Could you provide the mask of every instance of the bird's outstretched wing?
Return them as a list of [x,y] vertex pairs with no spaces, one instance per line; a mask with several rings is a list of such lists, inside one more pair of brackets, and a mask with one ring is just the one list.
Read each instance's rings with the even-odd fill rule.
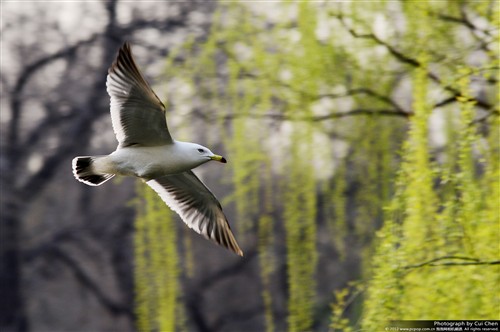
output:
[[243,253],[238,245],[232,232],[227,219],[223,212],[220,204],[216,198],[210,191],[197,177],[192,171],[187,171],[179,174],[170,175],[147,181],[147,184],[156,191],[165,203],[173,210],[179,214],[184,222],[191,228],[206,238],[211,240],[231,250],[242,257]]
[[165,107],[146,81],[137,67],[133,58],[129,44],[125,43],[120,49],[116,59],[109,69],[107,79],[107,91],[111,99],[111,115],[113,128],[119,143],[119,146],[124,147],[133,145],[142,146],[155,146],[164,145],[172,143],[172,139],[169,133],[165,116]]

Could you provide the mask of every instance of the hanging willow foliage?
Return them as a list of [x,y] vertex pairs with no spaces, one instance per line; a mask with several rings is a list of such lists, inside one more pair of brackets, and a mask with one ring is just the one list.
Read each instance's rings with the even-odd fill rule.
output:
[[[498,249],[491,245],[500,239],[498,227],[499,129],[498,116],[490,116],[481,134],[475,121],[480,115],[473,100],[472,80],[498,66],[498,60],[485,61],[479,68],[463,62],[473,47],[461,41],[456,21],[442,17],[445,11],[451,18],[460,17],[463,7],[491,19],[489,7],[479,2],[443,2],[316,2],[300,1],[280,3],[278,19],[265,10],[271,3],[221,2],[215,14],[209,35],[200,45],[189,40],[169,59],[168,74],[190,87],[191,93],[171,93],[176,105],[189,108],[188,123],[198,115],[218,135],[214,143],[223,145],[229,157],[231,193],[221,199],[224,206],[234,205],[236,214],[231,225],[241,243],[257,243],[262,289],[263,324],[269,332],[282,325],[273,318],[278,301],[273,301],[273,278],[280,262],[286,262],[287,290],[287,328],[291,331],[312,330],[318,322],[317,268],[320,264],[336,264],[361,257],[361,268],[366,284],[354,293],[366,288],[362,324],[367,331],[375,330],[388,319],[469,319],[493,317],[500,301],[491,291],[500,280],[497,265],[433,266],[440,263],[489,262],[498,257]],[[154,308],[148,297],[147,277],[138,275],[139,326],[143,329],[158,329]],[[137,267],[149,273],[158,257],[146,248],[146,222],[140,217],[137,225],[142,241],[137,243]],[[347,292],[332,293],[332,328],[349,330],[343,306],[347,304]],[[443,122],[445,146],[437,148],[431,137],[437,130],[430,127],[436,114]],[[458,97],[439,107],[440,98],[450,95]],[[285,229],[285,243],[279,243],[277,229]],[[276,257],[285,247],[287,257]]]
[[176,243],[176,230],[170,210],[166,208],[164,203],[155,192],[143,183],[138,181],[137,188],[138,199],[136,199],[135,205],[138,212],[135,223],[134,247],[135,251],[135,282],[136,304],[137,327],[139,331],[176,331],[176,316],[179,312],[177,298],[179,294],[178,287],[178,259]]
[[272,217],[273,207],[272,203],[273,201],[272,174],[269,162],[264,170],[263,169],[265,185],[263,199],[264,197],[264,212],[259,219],[258,228],[258,236],[259,240],[258,247],[261,276],[263,286],[262,295],[265,310],[265,324],[267,332],[272,332],[275,330],[274,323],[272,302],[271,289],[271,276],[275,269],[275,259],[272,251],[274,246],[273,225],[273,221]]
[[[320,53],[310,47],[318,47],[311,37],[314,33],[314,13],[307,3],[299,7],[300,31],[309,38],[301,39],[308,44],[301,45],[304,51],[293,57],[287,56],[276,48],[276,40],[267,38],[267,34],[280,31],[279,26],[269,31],[262,30],[258,25],[254,26],[250,20],[255,19],[245,7],[233,3],[221,7],[216,17],[225,17],[229,12],[233,21],[238,23],[238,31],[223,21],[215,21],[210,36],[198,56],[213,63],[203,65],[194,71],[195,75],[217,76],[215,64],[223,58],[227,74],[221,77],[223,83],[202,87],[201,94],[206,93],[211,103],[217,106],[219,112],[224,111],[232,120],[228,131],[224,122],[219,122],[231,160],[234,194],[224,200],[225,203],[235,202],[240,240],[244,233],[258,229],[260,262],[266,322],[266,330],[274,331],[270,285],[270,278],[274,270],[273,236],[274,214],[277,209],[273,206],[273,184],[277,168],[269,154],[279,152],[273,147],[262,143],[268,139],[273,130],[266,122],[252,118],[267,114],[284,101],[290,102],[282,111],[294,117],[310,116],[311,101],[293,90],[316,93],[316,81],[308,78],[319,74],[321,63],[312,62],[310,66],[302,66],[303,62]],[[288,127],[291,134],[287,136],[288,142],[280,146],[283,156],[290,156],[277,161],[286,172],[278,178],[285,180],[279,187],[282,196],[277,199],[287,203],[282,205],[286,239],[288,282],[290,291],[288,321],[290,331],[311,329],[315,291],[314,273],[316,266],[316,181],[312,161],[314,152],[312,135],[313,125],[306,122],[295,122]],[[279,63],[287,70],[293,78],[289,87],[275,86],[281,72]],[[249,59],[238,54],[238,50],[247,47],[249,51]],[[246,36],[244,45],[241,38],[242,33]]]
[[[429,66],[431,54],[427,49],[431,31],[423,27],[429,27],[433,21],[428,14],[434,9],[429,3],[420,2],[418,6],[408,6],[407,10],[412,27],[418,27],[417,39],[416,48],[422,50],[413,77],[413,108],[415,115],[411,118],[408,138],[402,153],[404,159],[397,181],[397,192],[387,210],[388,214],[383,227],[378,233],[377,251],[373,259],[373,275],[368,285],[368,296],[365,302],[363,329],[375,330],[387,325],[388,320],[445,319],[499,319],[499,314],[497,310],[500,300],[498,293],[489,291],[499,283],[498,249],[488,245],[500,239],[498,215],[498,195],[499,178],[493,179],[492,174],[498,174],[499,142],[491,139],[498,136],[498,117],[491,122],[487,140],[477,135],[478,127],[475,121],[478,115],[471,89],[471,79],[477,72],[462,62],[449,80],[450,84],[458,93],[454,107],[445,111],[447,137],[441,163],[431,162],[433,152],[429,143],[429,123],[433,110],[430,97],[432,72]],[[490,194],[497,201],[497,207],[492,207]],[[435,40],[429,44],[440,43]],[[445,35],[449,32],[443,29]]]

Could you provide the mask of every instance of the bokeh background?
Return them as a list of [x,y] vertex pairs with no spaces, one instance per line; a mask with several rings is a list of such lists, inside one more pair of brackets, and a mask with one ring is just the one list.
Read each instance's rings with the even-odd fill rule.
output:
[[[499,4],[495,1],[136,1],[42,2],[1,1],[1,105],[0,331],[377,331],[393,319],[500,319],[499,124],[498,88],[499,68]],[[88,187],[74,180],[70,165],[73,156],[107,154],[116,148],[105,85],[107,69],[124,41],[130,41],[137,63],[168,109],[168,124],[175,139],[197,142],[228,158],[229,164],[210,163],[194,170],[219,198],[245,255],[242,259],[193,233],[145,185],[134,179],[115,179],[99,187]]]

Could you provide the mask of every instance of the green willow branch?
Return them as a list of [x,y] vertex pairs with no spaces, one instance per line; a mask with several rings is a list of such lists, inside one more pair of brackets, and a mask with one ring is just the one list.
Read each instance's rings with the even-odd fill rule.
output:
[[[445,256],[439,257],[422,263],[411,265],[401,267],[406,270],[419,268],[427,266],[457,266],[480,265],[496,265],[500,264],[500,260],[488,261],[482,261],[476,258],[460,256]],[[462,260],[462,262],[447,262],[439,263],[444,260]]]
[[349,297],[347,301],[344,303],[344,307],[342,311],[340,316],[343,317],[345,317],[346,312],[349,307],[356,300],[361,296],[365,294],[367,287],[366,285],[361,285],[357,287],[356,287]]

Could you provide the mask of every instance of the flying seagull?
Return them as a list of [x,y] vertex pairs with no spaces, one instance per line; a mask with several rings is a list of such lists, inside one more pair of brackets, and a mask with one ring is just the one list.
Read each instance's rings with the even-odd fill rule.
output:
[[223,246],[243,257],[243,253],[238,245],[227,220],[217,199],[191,170],[211,160],[226,163],[226,159],[213,153],[207,148],[199,144],[177,141],[172,138],[167,127],[165,107],[146,81],[136,65],[131,52],[130,45],[126,42],[120,49],[114,62],[108,70],[107,83],[107,91],[110,96],[110,110],[113,129],[118,141],[118,148],[109,155],[99,156],[79,156],[72,160],[73,174],[77,180],[91,186],[101,185],[116,175],[139,177],[158,193],[162,200],[173,210],[178,213],[184,222],[191,228],[206,238]]

